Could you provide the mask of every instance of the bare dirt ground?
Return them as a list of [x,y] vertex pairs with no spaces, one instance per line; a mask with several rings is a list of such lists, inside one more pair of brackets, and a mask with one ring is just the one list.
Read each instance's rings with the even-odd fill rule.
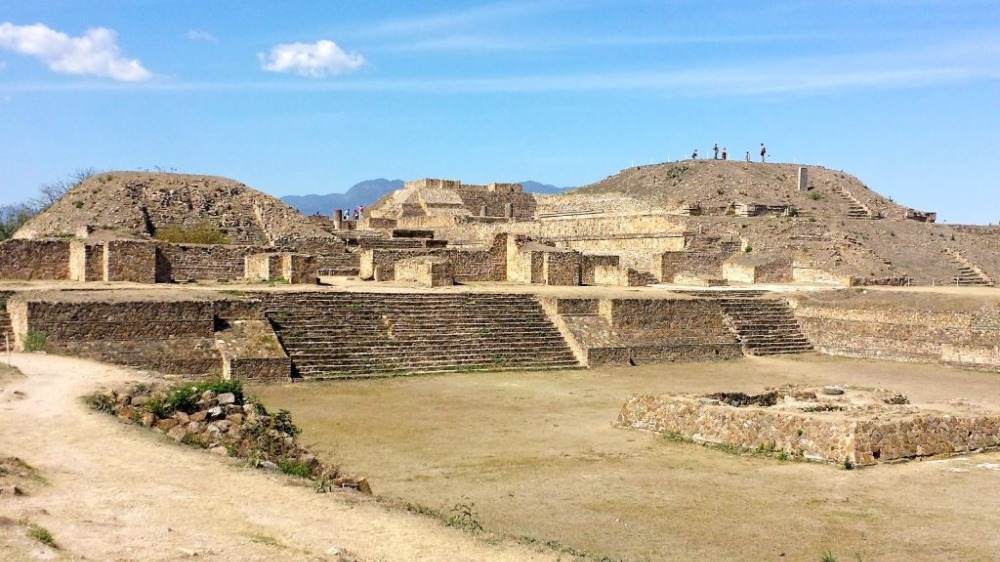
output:
[[817,560],[827,550],[843,560],[1000,560],[1000,453],[992,452],[947,459],[918,461],[849,471],[833,466],[736,455],[611,426],[624,398],[631,392],[751,391],[785,383],[881,386],[904,392],[917,402],[942,402],[961,396],[990,406],[1000,405],[1000,375],[935,366],[842,359],[809,355],[792,358],[757,358],[721,363],[681,364],[552,373],[475,374],[255,387],[253,391],[272,408],[289,408],[303,429],[304,444],[348,468],[370,476],[379,493],[446,510],[458,502],[472,502],[480,522],[490,531],[558,542],[587,552],[628,560]]
[[[556,560],[558,556],[517,545],[488,543],[424,517],[388,509],[357,493],[320,494],[288,477],[247,469],[233,461],[180,445],[140,427],[124,425],[109,416],[89,411],[79,398],[99,386],[143,378],[132,370],[82,360],[42,355],[14,354],[14,363],[27,377],[0,373],[0,433],[0,457],[16,456],[36,468],[46,483],[31,487],[24,497],[0,497],[0,560],[70,559],[75,560],[338,560],[333,548],[345,549],[360,560],[469,560]],[[48,530],[59,547],[56,551],[26,537],[25,520]]]

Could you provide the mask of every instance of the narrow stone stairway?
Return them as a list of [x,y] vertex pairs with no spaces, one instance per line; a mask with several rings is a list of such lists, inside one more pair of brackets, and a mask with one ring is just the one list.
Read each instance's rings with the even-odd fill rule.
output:
[[720,298],[719,301],[730,325],[737,333],[746,354],[755,356],[798,353],[813,351],[813,346],[803,333],[788,304],[783,299],[753,298]]
[[943,253],[949,257],[958,267],[956,274],[952,278],[952,282],[957,285],[962,286],[994,286],[993,280],[987,276],[977,267],[958,252],[948,248]]

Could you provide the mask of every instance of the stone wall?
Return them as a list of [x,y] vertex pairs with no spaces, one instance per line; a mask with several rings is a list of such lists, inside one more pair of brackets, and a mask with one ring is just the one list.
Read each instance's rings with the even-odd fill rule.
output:
[[81,240],[70,241],[70,262],[69,267],[71,280],[80,282],[103,281],[103,260],[104,246],[100,243],[92,243]]
[[251,246],[210,245],[195,244],[158,244],[156,278],[157,282],[167,282],[197,280],[239,280],[244,278],[246,256],[267,252],[267,248]]
[[151,242],[135,240],[109,240],[103,243],[103,280],[109,282],[155,283],[157,279],[156,269],[157,261],[157,249],[155,244]]
[[559,319],[557,324],[583,363],[590,366],[606,364],[629,365],[678,361],[695,361],[729,359],[743,356],[736,334],[726,325],[721,306],[714,300],[681,298],[665,299],[558,299],[543,300],[551,315]]
[[560,252],[544,252],[542,266],[544,283],[548,285],[574,286],[580,285],[581,273],[581,255],[572,251],[564,251]]
[[904,361],[928,361],[1000,371],[1000,302],[995,298],[956,297],[882,292],[878,294],[867,294],[857,290],[846,290],[833,293],[796,296],[789,299],[802,330],[821,352],[833,355]]
[[216,344],[222,358],[222,377],[229,379],[279,381],[287,381],[291,376],[291,360],[284,351],[274,331],[266,320],[237,320],[228,323],[227,327],[216,334]]
[[42,280],[69,280],[70,244],[68,240],[56,239],[10,239],[0,243],[0,279],[7,280],[29,281]]
[[[490,248],[481,250],[471,250],[444,248],[404,249],[370,249],[361,252],[360,275],[362,279],[393,280],[395,263],[403,259],[424,256],[442,257],[451,261],[454,266],[455,281],[505,281],[507,274],[507,242],[505,237],[498,235]],[[376,271],[383,271],[384,276],[376,277]]]
[[790,257],[776,256],[763,256],[743,254],[731,257],[724,262],[722,268],[722,275],[725,281],[751,284],[758,283],[787,283],[792,281],[792,261]]
[[43,295],[17,294],[8,305],[14,326],[17,349],[24,349],[26,335],[34,333],[44,339],[46,351],[159,370],[166,373],[186,374],[219,373],[221,364],[213,339],[214,320],[212,303],[207,301],[158,301],[118,298],[104,302],[104,295],[62,295],[48,293]]

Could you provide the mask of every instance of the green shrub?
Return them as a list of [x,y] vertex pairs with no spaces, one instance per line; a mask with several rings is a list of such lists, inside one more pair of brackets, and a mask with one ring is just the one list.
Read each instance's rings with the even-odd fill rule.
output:
[[309,478],[312,473],[309,464],[290,460],[279,460],[277,464],[282,472],[286,474],[303,478]]
[[187,413],[193,413],[197,408],[196,403],[200,400],[203,393],[210,390],[218,394],[230,392],[234,394],[237,405],[242,405],[245,399],[241,381],[220,379],[209,379],[209,380],[179,385],[170,390],[162,402],[155,404],[165,412],[180,411]]
[[282,409],[275,413],[272,418],[274,429],[291,436],[296,436],[301,433],[301,429],[294,425],[291,417],[291,413],[287,410]]
[[58,549],[59,548],[50,531],[34,523],[28,523],[26,533],[28,537],[54,549]]
[[458,528],[468,532],[475,532],[482,531],[483,527],[480,523],[474,510],[474,504],[467,504],[459,503],[452,508],[446,522],[447,526]]
[[809,198],[814,201],[818,201],[822,199],[823,195],[820,193],[816,191],[811,191],[807,194]]
[[98,411],[109,413],[113,412],[115,403],[110,395],[100,391],[89,395],[84,398],[85,403],[90,407]]
[[219,244],[230,244],[229,238],[214,225],[206,223],[190,226],[178,225],[169,225],[157,229],[154,234],[155,239],[173,243]]
[[43,331],[29,330],[25,338],[24,345],[24,350],[27,352],[35,352],[44,350],[47,342],[47,333]]

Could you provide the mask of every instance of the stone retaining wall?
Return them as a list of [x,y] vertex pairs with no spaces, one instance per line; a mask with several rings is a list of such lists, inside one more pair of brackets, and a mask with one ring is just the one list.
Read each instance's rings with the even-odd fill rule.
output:
[[10,239],[0,243],[0,279],[7,280],[29,281],[42,280],[69,280],[70,245],[69,240],[55,239]]
[[903,361],[928,361],[1000,371],[1000,303],[987,298],[965,310],[949,309],[944,302],[935,303],[933,299],[922,299],[900,296],[897,303],[872,301],[859,292],[841,292],[838,297],[820,297],[798,296],[790,299],[796,317],[803,331],[819,351],[832,355]]

